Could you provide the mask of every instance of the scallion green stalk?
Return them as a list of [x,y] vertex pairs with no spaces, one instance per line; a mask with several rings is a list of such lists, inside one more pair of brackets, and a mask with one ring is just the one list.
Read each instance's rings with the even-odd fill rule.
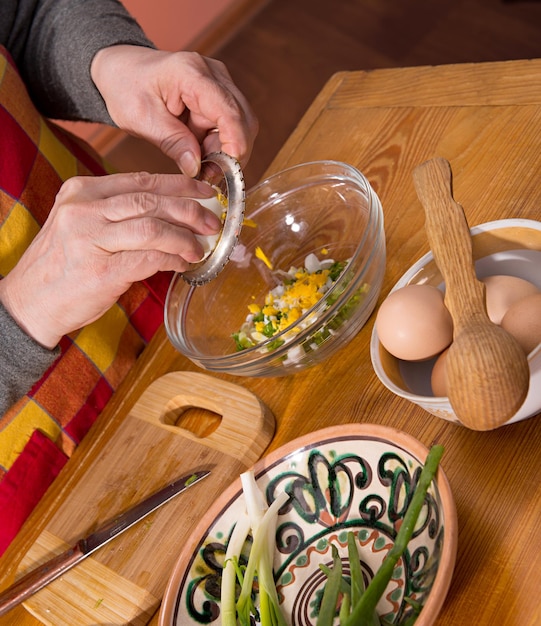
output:
[[237,622],[236,613],[236,593],[237,569],[243,547],[250,529],[250,517],[245,513],[238,520],[232,532],[226,551],[221,583],[221,622],[222,626],[236,626]]
[[378,602],[392,577],[396,564],[406,549],[412,536],[429,487],[437,471],[443,452],[443,446],[434,444],[429,451],[412,498],[395,539],[394,545],[387,554],[382,563],[357,604],[352,607],[352,613],[342,626],[372,626],[372,617]]
[[317,626],[332,626],[335,616],[338,598],[342,582],[342,565],[339,553],[335,545],[331,543],[331,548],[333,560],[333,565],[330,572],[327,577],[327,581],[325,585],[323,595],[317,620]]
[[261,620],[261,626],[287,626],[281,612],[273,576],[272,565],[275,543],[275,535],[277,518],[279,510],[290,496],[285,492],[281,492],[276,499],[264,513],[265,502],[252,471],[247,471],[241,477],[246,504],[246,509],[250,518],[253,536],[253,541],[245,573],[240,595],[236,604],[237,615],[241,624],[249,624],[252,603],[251,596],[254,580],[257,574],[259,585]]

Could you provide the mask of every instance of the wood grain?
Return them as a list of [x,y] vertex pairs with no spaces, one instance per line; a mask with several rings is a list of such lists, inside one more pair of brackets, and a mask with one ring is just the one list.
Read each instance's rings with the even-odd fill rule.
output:
[[[407,268],[428,251],[423,211],[414,191],[412,172],[416,165],[438,154],[448,159],[453,166],[455,198],[464,206],[470,225],[511,217],[541,220],[541,95],[535,77],[541,76],[541,60],[504,63],[407,69],[400,94],[393,88],[402,71],[344,72],[332,78],[278,154],[268,171],[276,171],[307,160],[335,158],[357,166],[373,184],[383,204],[388,257],[380,303]],[[427,445],[437,441],[446,447],[442,464],[456,500],[459,522],[458,557],[450,591],[436,626],[470,623],[482,626],[534,626],[541,622],[539,595],[541,576],[535,556],[541,548],[541,486],[538,475],[541,423],[537,417],[482,434],[436,418],[394,395],[380,384],[371,365],[369,347],[374,315],[359,334],[332,358],[303,373],[279,379],[249,379],[213,374],[213,379],[235,382],[259,397],[276,417],[276,431],[268,450],[322,427],[345,423],[372,422],[402,429]],[[161,329],[126,382],[0,562],[0,576],[4,586],[41,532],[55,521],[61,508],[74,497],[76,486],[121,427],[141,392],[156,378],[171,370],[196,371],[196,367],[174,351]],[[23,609],[0,623],[28,626],[38,623]],[[422,92],[431,93],[431,83],[439,94],[436,102],[416,101],[419,85],[422,77]],[[384,104],[378,105],[377,93],[381,93]]]
[[[30,599],[25,605],[28,611],[43,623],[52,626],[63,624],[96,624],[99,618],[99,623],[109,624],[128,623],[139,626],[144,626],[152,617],[161,599],[149,593],[143,586],[139,586],[93,558],[88,558],[61,578],[61,584],[51,584]],[[71,547],[46,529],[40,536],[21,564],[21,571],[28,570]]]
[[452,172],[449,162],[441,157],[435,157],[417,166],[413,172],[414,185],[425,214],[425,232],[437,266],[445,283],[445,303],[453,321],[453,341],[445,357],[445,374],[447,393],[453,410],[462,423],[472,429],[485,431],[500,427],[513,417],[525,402],[529,388],[530,370],[525,352],[514,337],[489,319],[486,306],[486,286],[476,275],[470,231],[462,206],[453,199]]
[[[258,181],[287,139],[298,125],[306,110],[334,74],[341,71],[366,71],[363,96],[378,105],[383,104],[387,92],[420,102],[438,91],[440,85],[433,86],[415,71],[400,73],[401,68],[541,58],[541,2],[522,0],[511,2],[503,0],[399,0],[333,0],[332,7],[327,0],[273,0],[228,43],[215,53],[225,63],[235,81],[252,105],[260,121],[260,130],[251,159],[245,172],[249,186]],[[370,77],[373,71],[385,68],[395,72],[398,82],[390,80],[380,95],[381,83],[376,77],[376,91]],[[539,89],[539,80],[533,80],[531,88]]]
[[[223,39],[220,46],[196,44],[199,51],[216,57],[225,63],[235,82],[252,106],[260,122],[260,129],[250,161],[244,171],[248,187],[257,183],[314,100],[334,74],[341,71],[366,71],[365,96],[379,98],[370,81],[371,70],[386,68],[392,69],[436,65],[541,58],[541,3],[537,0],[427,0],[333,0],[332,8],[327,0],[271,0],[261,9],[262,0],[250,0],[260,11],[246,23],[245,14],[240,17],[243,27],[229,31],[230,40]],[[173,163],[146,141],[126,137],[121,145],[109,150],[103,146],[113,164],[121,170],[177,171]],[[389,80],[386,90],[421,102],[433,91],[418,73],[398,73],[394,74],[399,83]],[[538,81],[532,81],[532,90],[538,87]],[[417,81],[414,89],[410,89],[412,79]]]
[[[60,506],[54,518],[39,536],[19,568],[21,575],[50,558],[159,488],[184,474],[201,469],[211,469],[211,476],[205,479],[206,485],[193,485],[189,498],[182,494],[113,540],[104,547],[25,602],[29,611],[44,623],[59,626],[125,622],[135,624],[146,624],[158,607],[179,549],[187,539],[189,530],[203,515],[211,501],[237,476],[256,461],[268,444],[274,432],[274,418],[266,406],[251,392],[231,382],[217,380],[201,372],[170,372],[156,380],[143,392],[119,428],[115,431],[73,488],[72,496]],[[177,423],[182,412],[191,407],[207,409],[220,417],[220,424],[203,439]]]

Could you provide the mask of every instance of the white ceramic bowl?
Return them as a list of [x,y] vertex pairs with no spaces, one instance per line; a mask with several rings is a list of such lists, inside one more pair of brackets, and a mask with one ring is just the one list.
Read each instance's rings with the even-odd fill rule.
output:
[[[471,228],[476,273],[479,278],[499,274],[516,276],[528,280],[541,289],[541,222],[522,219],[505,219],[482,224]],[[434,361],[413,362],[403,361],[391,355],[380,343],[374,326],[371,341],[371,357],[374,370],[383,384],[394,393],[420,406],[433,415],[460,424],[447,397],[436,397],[431,394],[430,376]],[[528,355],[530,371],[530,384],[527,398],[515,415],[505,423],[510,424],[533,416],[541,411],[541,344]],[[429,284],[444,289],[442,278],[433,259],[433,254],[429,252],[413,265],[392,288],[391,292],[410,284]]]

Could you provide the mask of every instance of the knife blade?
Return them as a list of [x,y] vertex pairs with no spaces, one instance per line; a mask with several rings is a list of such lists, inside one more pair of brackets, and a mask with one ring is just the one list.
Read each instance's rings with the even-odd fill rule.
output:
[[65,573],[92,553],[169,501],[210,474],[209,470],[201,470],[177,479],[128,510],[109,521],[92,533],[79,540],[76,544],[65,551],[29,572],[14,583],[0,594],[0,617],[4,614]]

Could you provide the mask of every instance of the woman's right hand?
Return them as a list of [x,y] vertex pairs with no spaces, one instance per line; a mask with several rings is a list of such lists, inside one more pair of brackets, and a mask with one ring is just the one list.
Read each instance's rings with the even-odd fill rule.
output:
[[219,219],[210,211],[191,198],[209,198],[214,194],[209,185],[180,174],[165,175],[141,173],[94,177],[75,177],[65,182],[58,194],[48,219],[18,263],[0,283],[0,301],[25,332],[46,348],[55,347],[62,336],[94,321],[107,311],[133,283],[147,278],[159,271],[185,272],[191,263],[199,261],[203,255],[203,250],[193,233],[208,235],[218,232],[221,226]]

